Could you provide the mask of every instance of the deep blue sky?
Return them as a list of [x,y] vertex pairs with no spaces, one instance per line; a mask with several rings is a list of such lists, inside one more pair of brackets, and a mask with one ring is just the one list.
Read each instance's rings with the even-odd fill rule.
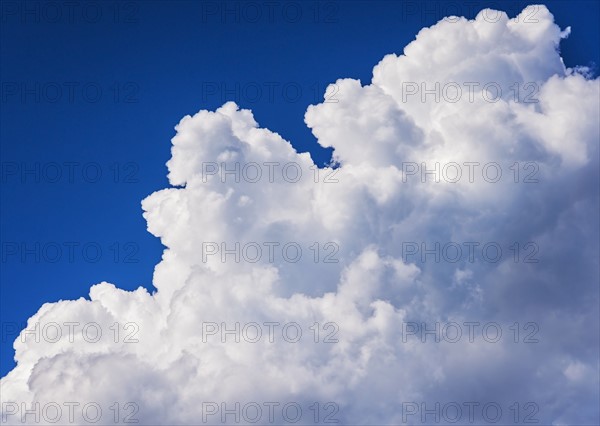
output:
[[[1,339],[0,374],[4,375],[14,366],[12,343],[23,323],[44,303],[87,296],[90,285],[105,280],[127,290],[141,285],[151,289],[153,267],[161,258],[162,244],[147,232],[139,201],[154,191],[167,187],[165,162],[169,159],[173,127],[184,115],[218,107],[227,100],[235,100],[243,107],[252,109],[259,124],[280,133],[300,151],[310,151],[320,165],[327,161],[331,153],[320,148],[302,120],[307,105],[321,101],[325,86],[343,76],[370,82],[372,68],[386,53],[400,53],[422,27],[434,24],[448,11],[472,18],[483,7],[499,7],[513,16],[529,2],[478,1],[452,2],[454,10],[440,2],[399,1],[368,1],[276,2],[272,17],[264,3],[257,10],[234,1],[226,3],[230,9],[240,8],[238,17],[230,12],[224,22],[220,14],[221,2],[154,1],[74,3],[72,11],[63,2],[1,1],[0,78],[2,82],[0,124],[2,173],[0,238],[2,243],[0,302]],[[567,66],[600,64],[598,1],[545,1],[561,27],[572,26],[571,37],[560,45]],[[21,171],[40,168],[26,175],[23,183]],[[96,262],[96,246],[103,251]],[[103,174],[94,182],[97,170]],[[54,181],[57,170],[63,175]],[[218,88],[224,84],[229,94]]]

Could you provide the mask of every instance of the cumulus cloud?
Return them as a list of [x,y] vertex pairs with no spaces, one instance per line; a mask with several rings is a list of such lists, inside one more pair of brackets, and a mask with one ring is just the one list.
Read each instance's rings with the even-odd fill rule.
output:
[[[482,405],[493,403],[502,408],[501,424],[520,422],[528,415],[544,424],[598,424],[598,127],[600,86],[582,70],[566,68],[557,47],[570,30],[561,30],[545,6],[530,6],[512,20],[503,12],[484,10],[475,19],[453,18],[422,30],[400,55],[386,55],[373,69],[372,84],[350,79],[337,80],[336,100],[309,106],[304,119],[322,146],[333,148],[334,165],[318,169],[308,153],[299,153],[278,134],[259,126],[251,112],[229,102],[215,111],[202,110],[177,124],[168,163],[170,188],[154,192],[141,203],[149,229],[165,246],[162,261],[155,268],[152,294],[141,288],[130,293],[104,282],[91,287],[89,299],[44,304],[15,342],[17,367],[1,380],[3,422],[21,424],[23,411],[39,404],[48,411],[38,419],[31,413],[24,420],[45,423],[56,408],[47,404],[59,403],[64,417],[70,412],[63,403],[79,403],[72,407],[76,424],[96,415],[81,408],[92,401],[103,409],[102,423],[124,422],[128,414],[143,424],[222,424],[222,402],[235,411],[235,404],[260,404],[263,412],[258,424],[284,423],[295,416],[295,406],[282,413],[282,406],[292,402],[302,408],[301,424],[322,423],[328,414],[343,424],[419,424],[436,422],[435,413],[422,420],[421,404],[434,412],[437,402],[450,411],[438,409],[440,423],[455,417],[453,402],[463,408],[458,423],[469,423],[469,402],[479,403],[473,408],[474,424],[488,423],[495,410],[482,411]],[[449,334],[438,343],[414,324],[444,328]],[[460,324],[463,337],[453,342],[447,324]],[[241,422],[255,417],[256,405],[246,405]],[[236,423],[235,413],[225,416],[225,423]],[[273,404],[274,420],[269,417],[268,402]]]

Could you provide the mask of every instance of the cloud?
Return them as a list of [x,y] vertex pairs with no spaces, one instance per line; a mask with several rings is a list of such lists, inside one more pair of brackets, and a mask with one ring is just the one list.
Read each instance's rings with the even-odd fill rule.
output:
[[[299,153],[279,135],[259,126],[251,112],[229,102],[213,112],[204,110],[180,120],[168,163],[170,188],[155,192],[141,202],[149,231],[167,247],[155,270],[153,295],[141,288],[130,293],[104,282],[91,287],[89,299],[44,304],[15,342],[17,367],[1,380],[2,411],[8,422],[22,424],[21,412],[40,403],[41,419],[29,413],[24,420],[44,423],[60,405],[65,423],[72,402],[75,423],[88,421],[100,406],[103,422],[124,421],[128,414],[143,424],[221,424],[222,402],[248,422],[262,409],[258,424],[286,423],[301,406],[300,424],[315,422],[315,401],[321,423],[328,414],[343,424],[414,424],[435,422],[435,413],[422,418],[422,404],[440,414],[442,424],[454,418],[456,406],[463,410],[458,423],[468,423],[470,401],[475,423],[488,423],[498,405],[504,423],[512,422],[516,405],[520,419],[530,414],[542,424],[598,424],[598,203],[599,79],[591,79],[584,70],[565,68],[557,47],[565,36],[545,6],[530,6],[512,20],[502,12],[484,10],[473,20],[455,18],[421,30],[400,56],[388,54],[374,69],[370,86],[349,78],[336,81],[337,97],[309,107],[304,118],[322,146],[333,147],[336,166],[317,168],[308,153]],[[440,343],[421,327],[443,333]],[[229,413],[225,422],[235,423],[236,414]]]

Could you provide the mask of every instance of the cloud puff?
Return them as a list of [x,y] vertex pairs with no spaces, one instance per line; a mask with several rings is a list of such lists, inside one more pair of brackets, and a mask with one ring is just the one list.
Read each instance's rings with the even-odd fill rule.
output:
[[[458,423],[469,423],[468,403],[472,402],[474,423],[486,423],[496,414],[481,407],[493,403],[502,409],[502,424],[530,415],[544,424],[598,424],[598,154],[600,81],[563,65],[557,45],[569,32],[560,30],[545,6],[530,6],[513,20],[501,12],[484,10],[473,20],[454,18],[421,30],[400,56],[388,54],[374,69],[370,86],[349,78],[336,81],[337,97],[309,107],[304,118],[322,146],[334,148],[335,166],[317,169],[308,153],[299,153],[278,134],[259,127],[251,112],[229,102],[213,112],[204,110],[180,120],[168,164],[170,188],[155,192],[141,202],[149,230],[167,246],[154,274],[155,293],[123,291],[106,282],[91,287],[90,298],[42,305],[15,343],[17,367],[1,380],[2,411],[8,422],[22,424],[21,412],[41,403],[42,419],[29,414],[24,421],[45,423],[59,403],[65,423],[69,412],[64,403],[73,402],[74,422],[85,422],[96,414],[82,410],[86,403],[102,408],[102,423],[123,422],[128,414],[143,424],[222,424],[222,403],[232,410],[239,401],[241,422],[256,418],[256,403],[264,410],[258,424],[284,423],[296,415],[293,403],[302,408],[301,423],[323,422],[327,414],[345,424],[414,424],[435,422],[435,413],[422,418],[421,408],[450,407],[436,410],[444,423],[455,417],[456,403],[463,411]],[[415,332],[415,323],[433,330],[459,324],[463,335],[455,341]],[[236,415],[229,413],[223,420],[235,424]]]

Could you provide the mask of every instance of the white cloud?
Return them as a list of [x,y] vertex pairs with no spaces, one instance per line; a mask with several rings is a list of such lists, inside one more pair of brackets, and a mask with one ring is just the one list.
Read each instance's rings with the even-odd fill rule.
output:
[[[119,401],[121,417],[133,411],[142,424],[200,424],[211,403],[296,402],[303,407],[302,425],[314,421],[310,405],[334,402],[340,407],[335,417],[345,424],[422,423],[419,415],[404,417],[412,403],[497,402],[504,409],[504,423],[510,421],[512,403],[537,403],[540,423],[598,423],[598,371],[598,150],[599,82],[565,67],[556,48],[565,35],[544,6],[531,6],[515,20],[483,10],[475,20],[444,21],[422,30],[401,56],[388,55],[374,68],[371,86],[351,79],[337,80],[337,101],[308,107],[305,119],[323,147],[333,147],[340,169],[316,169],[308,153],[299,153],[279,135],[258,126],[251,112],[228,102],[215,112],[201,111],[178,123],[168,166],[171,188],[156,192],[141,202],[149,230],[167,247],[154,275],[155,292],[125,292],[105,282],[91,287],[90,299],[46,304],[28,322],[43,333],[45,324],[79,322],[72,342],[65,326],[58,342],[23,334],[15,343],[17,367],[1,380],[3,415],[10,414],[19,403],[94,402],[103,408],[103,421],[112,421],[111,405]],[[472,321],[481,323],[473,343],[466,334],[457,342],[423,343],[405,327],[409,323],[462,323]],[[448,261],[449,250],[439,262],[418,253],[407,257],[407,244],[435,244],[479,242],[477,261]],[[410,167],[425,162],[428,169],[454,162],[463,167],[459,182],[421,183],[421,174]],[[236,241],[253,253],[258,245],[263,255],[255,262],[221,262],[221,253],[207,254],[208,242],[233,248]],[[220,341],[221,322],[230,328],[256,322],[264,338],[249,344],[257,328],[246,328],[241,343]],[[263,175],[257,182],[212,173],[224,162],[229,170],[255,163]],[[449,102],[450,91],[438,101],[406,92],[424,88],[463,88],[463,95]],[[481,245],[495,241],[504,251],[498,263],[480,259]],[[302,327],[302,340],[292,344],[280,336],[283,325],[294,323]],[[484,164],[497,163],[504,174],[498,183],[490,183],[480,175]],[[495,344],[481,337],[482,325],[499,323],[504,336]],[[289,241],[304,249],[299,262],[286,261],[281,247]],[[93,327],[84,336],[79,330],[84,323],[97,323],[103,336],[95,343]],[[272,343],[268,339],[270,321],[280,323]],[[466,162],[480,162],[470,183]],[[267,242],[280,242],[270,261]],[[537,248],[538,263],[522,262]],[[319,343],[314,343],[313,323],[319,323]],[[515,184],[513,163],[519,162],[519,182]],[[514,323],[519,322],[519,343],[514,343]],[[515,242],[519,243],[519,263],[513,260]],[[534,170],[537,183],[522,182]],[[470,94],[466,90],[471,81],[480,83]],[[22,423],[19,415],[11,415],[8,422]],[[331,333],[338,343],[322,342]],[[537,22],[525,22],[534,10]],[[499,16],[496,23],[487,22],[486,16]],[[269,423],[266,409],[259,423]],[[490,102],[497,87],[503,94]],[[303,172],[295,181],[296,164]],[[529,336],[539,343],[522,343]],[[338,263],[322,262],[328,255]],[[220,424],[219,415],[208,419]]]

